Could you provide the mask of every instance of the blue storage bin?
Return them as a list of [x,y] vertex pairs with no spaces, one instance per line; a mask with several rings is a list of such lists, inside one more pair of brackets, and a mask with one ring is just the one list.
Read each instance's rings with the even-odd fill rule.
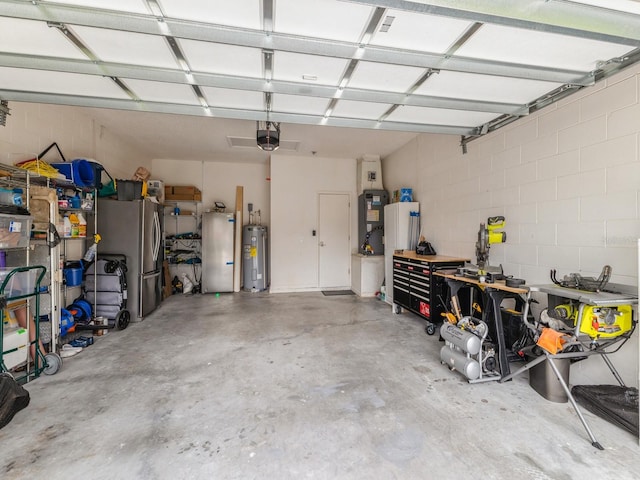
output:
[[83,269],[81,261],[71,261],[65,263],[65,267],[63,270],[64,277],[66,285],[71,287],[74,286],[80,286],[82,283],[83,273]]
[[83,159],[76,159],[70,162],[52,163],[51,165],[55,168],[74,184],[79,187],[95,187],[95,170],[93,164],[87,160]]

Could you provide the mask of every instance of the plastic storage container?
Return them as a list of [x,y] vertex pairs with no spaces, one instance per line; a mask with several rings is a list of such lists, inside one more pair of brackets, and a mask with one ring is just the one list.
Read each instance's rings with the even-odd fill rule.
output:
[[32,220],[32,216],[27,216],[4,214],[0,214],[0,249],[19,248],[23,248],[28,247],[30,237]]
[[23,205],[22,195],[21,191],[12,190],[0,188],[0,204],[12,205],[21,206]]
[[66,262],[63,270],[66,286],[78,286],[82,284],[83,270],[82,265],[80,261],[70,261]]
[[[17,272],[10,276],[4,288],[4,294],[9,300],[13,297],[35,293],[35,287],[37,278],[41,272],[36,268],[32,268],[28,270]],[[0,286],[2,286],[9,275],[14,269],[13,267],[6,267],[4,268],[0,268]]]
[[27,361],[27,347],[29,342],[27,330],[23,328],[8,328],[3,331],[3,340],[2,351],[6,352],[11,350],[18,349],[10,353],[3,354],[2,359],[7,369],[11,369]]
[[136,200],[142,198],[142,186],[143,182],[139,181],[116,179],[117,200],[122,201],[129,201]]
[[55,168],[74,184],[79,187],[93,187],[95,184],[95,170],[91,162],[84,159],[76,159],[70,162],[54,163],[50,164]]

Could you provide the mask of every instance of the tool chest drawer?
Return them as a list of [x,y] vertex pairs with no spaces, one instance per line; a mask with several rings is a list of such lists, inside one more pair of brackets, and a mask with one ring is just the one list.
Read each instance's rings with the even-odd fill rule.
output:
[[433,275],[437,271],[447,269],[454,269],[465,264],[465,259],[439,256],[418,256],[412,253],[408,255],[394,255],[393,261],[394,303],[418,315],[427,320],[427,324],[441,322],[441,313],[445,312],[445,307],[442,303],[447,297],[447,286],[444,278]]

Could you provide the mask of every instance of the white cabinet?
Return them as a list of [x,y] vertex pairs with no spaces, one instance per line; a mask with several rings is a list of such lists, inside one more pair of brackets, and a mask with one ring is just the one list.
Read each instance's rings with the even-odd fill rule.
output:
[[417,243],[417,234],[414,239],[411,236],[411,212],[419,212],[419,202],[397,202],[389,204],[384,207],[384,240],[385,262],[384,272],[385,278],[386,302],[393,305],[393,255],[396,250],[404,250],[411,249],[412,242]]

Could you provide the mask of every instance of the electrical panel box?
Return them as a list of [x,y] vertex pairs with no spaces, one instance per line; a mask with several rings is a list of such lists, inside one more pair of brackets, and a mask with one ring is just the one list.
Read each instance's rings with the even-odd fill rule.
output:
[[[362,194],[358,197],[358,227],[359,253],[371,255],[384,255],[383,237],[384,233],[384,206],[388,204],[388,193],[384,190],[364,190]],[[362,248],[367,244],[368,248]]]
[[376,155],[365,155],[363,159],[358,159],[357,168],[357,187],[359,196],[367,190],[382,190],[383,188],[382,174],[380,157]]

